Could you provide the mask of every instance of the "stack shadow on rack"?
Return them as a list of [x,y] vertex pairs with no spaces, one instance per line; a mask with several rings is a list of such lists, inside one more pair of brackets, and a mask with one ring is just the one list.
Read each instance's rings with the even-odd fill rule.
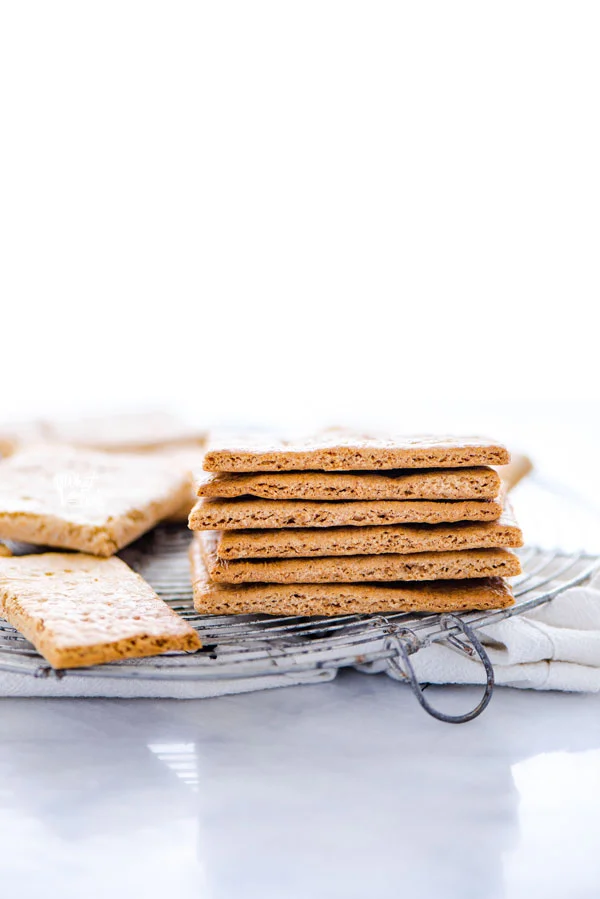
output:
[[257,613],[304,616],[334,616],[349,613],[442,612],[509,607],[514,601],[507,578],[521,573],[520,561],[512,549],[522,545],[522,536],[506,500],[496,466],[506,465],[511,459],[505,447],[486,439],[437,437],[390,438],[329,431],[301,441],[268,440],[262,435],[241,438],[212,437],[196,485],[199,498],[188,520],[195,533],[190,552],[195,606],[203,614]]

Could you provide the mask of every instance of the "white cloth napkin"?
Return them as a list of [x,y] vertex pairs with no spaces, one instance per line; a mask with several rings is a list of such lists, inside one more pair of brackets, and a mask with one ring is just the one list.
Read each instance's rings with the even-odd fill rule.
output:
[[27,674],[18,674],[0,671],[0,697],[95,698],[157,698],[198,699],[301,684],[313,684],[333,680],[337,671],[325,669],[310,672],[230,679],[203,681],[147,680],[131,678],[115,678],[69,675],[61,679],[52,676],[40,678]]
[[[517,616],[476,631],[493,664],[496,684],[529,689],[592,692],[600,692],[600,573],[588,585],[571,589],[527,614]],[[433,645],[410,657],[420,682],[440,684],[476,684],[485,682],[485,673],[481,663],[445,646]]]
[[[511,618],[477,632],[493,663],[497,684],[522,688],[587,692],[600,692],[600,573],[589,585],[571,589],[530,613]],[[204,698],[298,684],[314,684],[333,679],[336,670],[325,669],[306,673],[283,674],[232,680],[190,681],[184,682],[69,675],[61,679],[53,677],[42,678],[0,671],[0,696],[44,697],[185,698]],[[485,682],[482,664],[446,647],[434,645],[421,650],[411,657],[419,681],[440,684],[476,684]],[[369,667],[371,673],[387,670],[386,662]]]

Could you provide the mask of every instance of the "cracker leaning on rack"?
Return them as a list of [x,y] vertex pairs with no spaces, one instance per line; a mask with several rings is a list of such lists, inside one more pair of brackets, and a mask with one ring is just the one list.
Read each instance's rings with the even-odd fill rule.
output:
[[188,494],[178,508],[173,511],[168,520],[186,522],[195,497],[192,487],[192,471],[200,465],[206,435],[203,430],[190,426],[176,416],[166,411],[151,411],[89,416],[72,419],[50,419],[0,425],[0,457],[5,457],[35,445],[58,445],[103,452],[144,454],[165,458],[173,471],[179,468],[186,474],[189,482]]
[[106,453],[64,447],[40,446],[23,450],[0,462],[0,538],[65,549],[73,549],[108,557],[180,508],[188,494],[188,480],[185,472],[159,457]]
[[118,558],[103,559],[80,553],[41,553],[0,559],[0,614],[22,633],[55,668],[72,668],[93,665],[128,658],[149,656],[171,651],[195,651],[201,646],[197,632],[161,600],[147,583]]

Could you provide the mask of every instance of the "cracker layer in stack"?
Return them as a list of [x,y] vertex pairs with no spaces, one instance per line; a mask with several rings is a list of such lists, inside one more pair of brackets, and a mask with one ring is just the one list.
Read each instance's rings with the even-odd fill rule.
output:
[[308,616],[371,612],[416,611],[431,612],[504,607],[513,603],[512,591],[505,578],[521,573],[519,559],[510,549],[522,545],[522,536],[503,497],[500,475],[491,466],[505,466],[511,459],[504,446],[481,438],[419,437],[397,438],[329,431],[298,442],[267,439],[262,435],[233,439],[210,439],[204,459],[204,471],[196,480],[199,499],[190,516],[190,526],[195,532],[191,554],[196,609],[203,613],[259,613]]

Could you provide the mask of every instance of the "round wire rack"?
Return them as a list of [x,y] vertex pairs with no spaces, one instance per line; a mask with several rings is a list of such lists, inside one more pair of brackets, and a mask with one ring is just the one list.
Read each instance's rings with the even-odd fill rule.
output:
[[[193,607],[188,558],[190,533],[184,526],[160,526],[121,553],[122,557],[151,584],[158,594],[198,631],[204,648],[193,654],[171,653],[149,659],[124,661],[68,671],[54,671],[22,635],[5,622],[0,621],[0,670],[40,677],[84,677],[160,679],[187,681],[262,677],[275,674],[295,674],[353,666],[366,671],[375,663],[382,663],[409,683],[423,709],[442,721],[457,723],[470,720],[482,712],[491,698],[494,684],[493,668],[476,632],[481,628],[546,603],[567,588],[583,583],[600,567],[600,557],[591,553],[527,547],[519,551],[524,574],[512,579],[516,602],[510,609],[456,614],[427,614],[399,613],[305,618],[250,615],[224,616],[199,615]],[[436,642],[481,661],[487,678],[483,697],[476,707],[463,715],[449,715],[431,706],[416,676],[410,659],[415,653]]]

